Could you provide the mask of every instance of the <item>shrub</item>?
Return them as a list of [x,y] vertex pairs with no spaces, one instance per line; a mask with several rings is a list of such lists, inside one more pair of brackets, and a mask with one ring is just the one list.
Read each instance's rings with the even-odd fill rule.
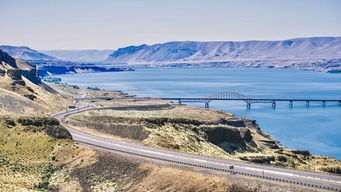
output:
[[24,126],[36,126],[40,127],[48,125],[59,125],[59,121],[57,119],[50,117],[31,117],[27,116],[25,117],[21,117],[17,120],[18,122],[19,123]]

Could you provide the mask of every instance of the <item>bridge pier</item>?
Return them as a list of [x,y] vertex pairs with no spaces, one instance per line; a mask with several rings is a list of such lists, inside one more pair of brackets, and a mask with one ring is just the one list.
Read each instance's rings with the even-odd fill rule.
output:
[[293,101],[291,99],[289,102],[289,107],[292,108],[293,106]]
[[322,101],[322,107],[325,107],[326,105],[326,101]]
[[[246,102],[246,106],[249,110],[251,108],[251,104],[258,103],[271,103],[273,108],[276,108],[277,102],[289,102],[289,108],[293,108],[293,102],[305,102],[306,108],[310,107],[310,102],[321,102],[323,107],[325,107],[327,102],[337,102],[341,107],[341,100],[339,99],[312,99],[306,98],[302,99],[286,98],[261,98],[257,99],[248,97],[244,95],[238,93],[228,92],[223,92],[218,94],[206,97],[175,97],[161,98],[161,99],[174,101],[174,102],[178,101],[179,106],[183,103],[191,102],[196,103],[205,103],[205,108],[209,108],[209,102],[217,100],[222,101],[224,100],[229,101],[242,101]],[[86,98],[82,98],[74,101],[76,101],[83,100],[88,99]],[[97,99],[99,98],[87,98],[89,99]]]

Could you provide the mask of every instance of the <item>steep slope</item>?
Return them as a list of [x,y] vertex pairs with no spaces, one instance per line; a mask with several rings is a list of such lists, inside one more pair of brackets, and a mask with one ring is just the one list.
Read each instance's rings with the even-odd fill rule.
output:
[[0,110],[3,114],[7,113],[16,114],[41,114],[55,111],[59,111],[71,103],[71,102],[59,94],[52,88],[42,82],[38,76],[35,66],[28,63],[22,60],[16,60],[4,52],[0,50]]
[[79,62],[91,63],[92,62],[100,62],[106,59],[114,50],[42,50],[41,52],[54,57],[58,59],[66,61]]
[[2,45],[1,47],[0,45],[0,50],[1,50],[8,53],[11,56],[17,59],[29,60],[44,61],[55,61],[59,60],[55,58],[47,55],[43,53],[37,51],[25,46],[14,46]]
[[288,66],[305,61],[307,63],[315,62],[321,60],[330,60],[341,59],[341,37],[315,37],[311,38],[299,38],[281,41],[253,41],[235,42],[231,41],[221,42],[195,42],[191,41],[179,42],[170,42],[161,44],[149,45],[131,46],[119,49],[111,54],[105,62],[117,63],[138,64],[159,64],[182,63],[229,62],[234,66],[237,61],[243,65],[253,65],[246,62],[268,62],[276,67],[276,65]]

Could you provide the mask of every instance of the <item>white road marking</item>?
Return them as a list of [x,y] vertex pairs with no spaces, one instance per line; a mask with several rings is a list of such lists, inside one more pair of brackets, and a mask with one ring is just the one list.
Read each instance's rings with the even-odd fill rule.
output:
[[[213,164],[224,166],[228,166],[227,164],[215,162],[199,159],[186,157],[159,152],[143,149],[132,147],[126,146],[119,144],[112,143],[89,137],[88,137],[74,133],[71,133],[72,135],[90,140],[96,141],[95,144],[99,142],[118,147],[132,149],[132,150],[144,152],[149,153],[153,153],[157,155],[161,154],[165,156],[180,158],[185,159],[192,161],[194,160],[195,161],[204,163]],[[298,175],[291,173],[269,170],[257,168],[234,165],[234,167],[238,167],[238,168],[247,170],[258,171],[262,173],[268,173],[286,176],[313,180],[332,183],[341,184],[341,181],[329,179],[325,179],[317,177]],[[54,115],[61,123],[64,127],[68,127],[62,122],[62,120],[66,115],[75,114],[92,108],[95,106],[84,106],[86,107],[82,107],[77,110],[70,111],[59,113]]]
[[[228,165],[221,163],[213,162],[205,160],[199,159],[191,158],[180,156],[169,154],[153,151],[126,146],[119,144],[112,143],[105,141],[100,140],[84,136],[73,133],[73,135],[90,140],[92,140],[100,143],[109,144],[109,145],[131,149],[137,151],[143,152],[156,154],[160,154],[166,156],[173,157],[190,160],[191,161],[195,161],[204,163],[220,165],[225,166],[227,167]],[[266,173],[270,173],[280,175],[285,175],[291,177],[296,177],[314,180],[319,180],[319,181],[336,183],[341,184],[341,181],[324,179],[316,177],[297,175],[292,173],[288,173],[276,171],[269,170],[257,168],[238,166],[233,166],[242,169],[257,171]]]

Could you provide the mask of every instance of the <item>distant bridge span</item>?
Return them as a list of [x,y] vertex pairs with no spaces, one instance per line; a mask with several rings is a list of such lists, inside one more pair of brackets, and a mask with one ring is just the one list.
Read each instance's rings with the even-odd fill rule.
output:
[[[209,103],[212,101],[217,101],[221,100],[228,101],[243,101],[247,104],[247,108],[251,108],[251,104],[256,103],[268,103],[272,104],[272,107],[275,108],[277,102],[289,102],[289,107],[293,107],[293,102],[305,102],[307,107],[309,107],[310,103],[313,102],[321,102],[322,106],[325,107],[327,102],[335,102],[339,103],[340,106],[341,104],[341,98],[339,99],[305,99],[283,98],[252,98],[242,94],[234,92],[222,92],[206,97],[166,97],[162,98],[140,97],[132,97],[130,98],[141,99],[161,99],[173,101],[178,101],[179,104],[184,103],[203,103],[205,104],[205,108],[209,108]],[[109,100],[126,99],[126,97],[119,98],[107,97],[97,97],[93,98],[79,98],[74,100],[77,102],[84,100]]]
[[326,102],[337,102],[341,105],[341,99],[301,99],[275,98],[271,99],[267,98],[251,98],[245,95],[239,93],[233,92],[222,92],[206,97],[170,97],[162,98],[160,99],[177,101],[180,103],[178,104],[192,102],[201,103],[205,103],[205,108],[209,108],[209,103],[212,101],[217,100],[238,101],[242,101],[246,102],[247,106],[247,108],[251,108],[251,104],[254,103],[271,103],[274,108],[276,107],[276,102],[281,102],[285,101],[289,102],[289,107],[293,107],[293,102],[298,102],[296,101],[305,102],[307,107],[310,105],[310,102],[321,102],[322,106],[326,106]]

